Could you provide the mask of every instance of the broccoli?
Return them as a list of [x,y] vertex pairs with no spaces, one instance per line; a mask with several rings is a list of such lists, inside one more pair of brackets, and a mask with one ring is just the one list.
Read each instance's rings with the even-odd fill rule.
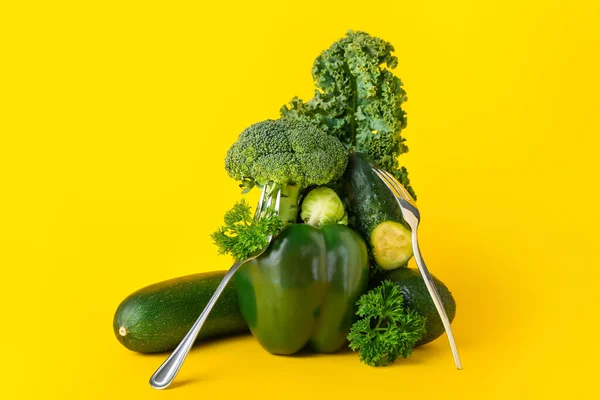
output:
[[348,161],[348,152],[344,145],[336,138],[326,134],[311,124],[303,121],[290,119],[279,119],[277,120],[267,120],[254,124],[243,131],[227,153],[225,161],[225,168],[231,177],[242,182],[240,186],[247,192],[254,186],[262,187],[267,184],[267,193],[272,196],[278,189],[282,190],[279,216],[285,224],[297,221],[299,200],[305,188],[316,185],[324,185],[342,177]]
[[252,217],[249,205],[243,200],[237,203],[224,217],[224,226],[215,231],[211,236],[221,254],[229,254],[239,260],[244,259],[266,247],[271,236],[277,235],[286,224],[295,223],[298,217],[299,201],[305,189],[311,186],[324,185],[341,178],[345,171],[348,159],[348,152],[344,145],[336,138],[326,134],[311,124],[299,120],[282,119],[262,121],[249,127],[241,133],[238,139],[230,148],[225,158],[225,168],[231,177],[241,182],[244,193],[256,186],[265,188],[267,195],[267,203],[281,189],[280,211],[277,216],[271,207],[266,208],[256,220]]

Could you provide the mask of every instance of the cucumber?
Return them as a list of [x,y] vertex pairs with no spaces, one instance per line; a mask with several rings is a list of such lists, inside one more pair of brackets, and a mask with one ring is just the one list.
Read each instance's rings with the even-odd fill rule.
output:
[[393,270],[406,264],[412,255],[412,247],[410,233],[401,223],[390,221],[384,221],[375,227],[371,233],[370,241],[373,256],[378,265],[385,270]]
[[[373,281],[372,285],[377,286],[381,280],[388,279],[400,286],[401,291],[405,300],[404,305],[420,314],[426,318],[426,334],[417,344],[417,346],[431,342],[443,334],[445,329],[421,275],[418,270],[411,268],[402,268],[384,273]],[[456,303],[452,295],[447,286],[438,279],[432,276],[450,322],[454,320],[456,312]]]
[[345,177],[347,197],[354,228],[360,232],[370,245],[370,249],[376,264],[385,270],[389,270],[405,266],[412,256],[411,232],[404,222],[401,210],[393,194],[372,169],[375,165],[366,154],[353,151],[350,155]]
[[[143,288],[129,295],[118,307],[114,317],[113,326],[114,332],[120,343],[130,350],[142,353],[156,353],[175,349],[201,313],[225,275],[226,270],[189,275],[161,282]],[[225,288],[204,325],[197,340],[234,334],[248,331],[248,327],[239,309],[235,285],[232,279]]]

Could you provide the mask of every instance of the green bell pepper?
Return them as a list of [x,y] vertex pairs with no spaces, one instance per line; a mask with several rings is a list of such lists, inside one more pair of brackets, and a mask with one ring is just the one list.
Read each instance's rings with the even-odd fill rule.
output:
[[317,228],[304,224],[293,224],[286,227],[273,241],[263,255],[245,264],[235,275],[238,298],[242,313],[252,333],[264,349],[274,354],[293,354],[308,346],[317,352],[330,353],[339,350],[346,342],[346,337],[354,319],[356,302],[368,287],[369,261],[366,244],[361,236],[346,226],[334,224]]

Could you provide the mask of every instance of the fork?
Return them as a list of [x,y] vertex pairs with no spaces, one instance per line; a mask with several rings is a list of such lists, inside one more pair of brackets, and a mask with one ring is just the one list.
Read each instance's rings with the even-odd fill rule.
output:
[[[150,385],[156,389],[166,389],[176,376],[211,311],[227,284],[240,267],[247,262],[258,257],[265,252],[269,245],[245,259],[236,261],[230,268],[226,274],[202,312],[189,331],[174,351],[155,372],[150,379]],[[264,185],[262,190],[260,199],[255,212],[254,219],[258,220],[261,216],[263,208],[271,207],[273,196],[270,195],[265,207],[265,199],[267,195],[267,185]],[[281,195],[281,190],[277,190],[274,211],[279,214]],[[268,244],[272,241],[273,236],[268,236]]]
[[440,296],[422,257],[419,247],[417,234],[417,230],[420,220],[420,213],[413,198],[403,186],[393,175],[386,171],[374,167],[373,170],[391,191],[394,195],[400,207],[404,219],[411,228],[412,244],[413,250],[417,265],[443,324],[452,352],[457,369],[462,369],[462,367],[452,329]]

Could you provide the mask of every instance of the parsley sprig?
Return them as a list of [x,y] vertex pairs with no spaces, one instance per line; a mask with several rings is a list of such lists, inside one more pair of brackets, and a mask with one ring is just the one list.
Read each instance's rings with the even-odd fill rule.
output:
[[269,242],[268,240],[269,236],[278,234],[284,226],[283,222],[273,208],[267,208],[257,220],[253,218],[250,207],[243,198],[238,202],[228,211],[224,214],[224,225],[210,235],[219,250],[219,254],[229,254],[238,260],[244,259],[268,246]]
[[426,318],[415,312],[403,306],[404,299],[398,285],[386,279],[377,287],[364,294],[357,302],[358,310],[356,314],[363,318],[354,323],[348,336],[350,348],[354,351],[358,350],[361,361],[371,366],[385,366],[392,363],[400,356],[407,358],[411,355],[412,349],[425,333],[425,324]]

